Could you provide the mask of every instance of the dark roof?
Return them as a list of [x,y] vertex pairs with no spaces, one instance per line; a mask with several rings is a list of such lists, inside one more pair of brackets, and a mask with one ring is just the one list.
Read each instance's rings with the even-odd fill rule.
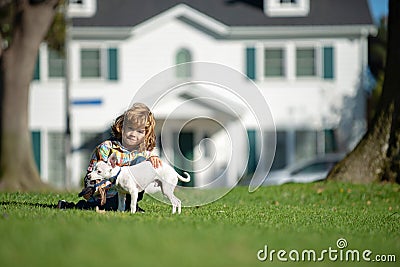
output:
[[368,0],[310,0],[310,12],[308,16],[304,17],[269,17],[263,11],[263,0],[185,0],[181,1],[175,0],[97,0],[97,11],[94,17],[90,18],[77,18],[73,19],[74,26],[112,27],[127,27],[137,25],[181,3],[185,4],[229,26],[287,26],[336,25],[372,25],[373,23],[368,4]]

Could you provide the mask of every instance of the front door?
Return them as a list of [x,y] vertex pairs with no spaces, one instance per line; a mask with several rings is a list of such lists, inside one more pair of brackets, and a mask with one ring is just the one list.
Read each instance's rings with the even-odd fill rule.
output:
[[[191,181],[186,183],[179,181],[178,185],[182,186],[193,187],[194,185],[194,174],[191,170],[193,169],[193,161],[194,139],[194,132],[180,132],[179,134],[177,133],[174,134],[174,139],[177,140],[178,138],[178,142],[173,142],[179,146],[175,148],[174,164],[176,170],[179,174],[183,175],[183,170],[189,173],[191,177]],[[179,165],[182,169],[178,168]],[[180,148],[180,153],[178,152]]]

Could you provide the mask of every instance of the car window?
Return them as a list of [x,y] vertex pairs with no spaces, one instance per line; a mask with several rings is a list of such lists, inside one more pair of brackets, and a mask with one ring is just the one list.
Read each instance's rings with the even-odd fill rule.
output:
[[319,163],[314,163],[303,167],[296,170],[292,172],[292,175],[305,174],[315,173],[319,172],[323,172],[327,171],[331,168],[333,163],[329,162],[317,162]]

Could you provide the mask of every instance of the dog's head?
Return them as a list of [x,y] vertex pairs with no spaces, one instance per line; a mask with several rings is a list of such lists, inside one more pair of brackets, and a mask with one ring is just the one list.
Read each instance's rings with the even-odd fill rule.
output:
[[89,173],[88,176],[91,181],[95,180],[99,180],[108,179],[112,177],[112,172],[116,165],[117,160],[115,152],[108,158],[107,162],[101,161],[97,162],[92,172]]

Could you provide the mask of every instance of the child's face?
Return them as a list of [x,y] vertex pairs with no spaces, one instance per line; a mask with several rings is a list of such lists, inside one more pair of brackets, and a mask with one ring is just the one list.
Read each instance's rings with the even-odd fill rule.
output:
[[133,150],[138,149],[140,144],[144,142],[145,134],[145,129],[144,125],[139,127],[136,125],[130,122],[125,122],[123,127],[122,130],[122,145],[129,150]]

